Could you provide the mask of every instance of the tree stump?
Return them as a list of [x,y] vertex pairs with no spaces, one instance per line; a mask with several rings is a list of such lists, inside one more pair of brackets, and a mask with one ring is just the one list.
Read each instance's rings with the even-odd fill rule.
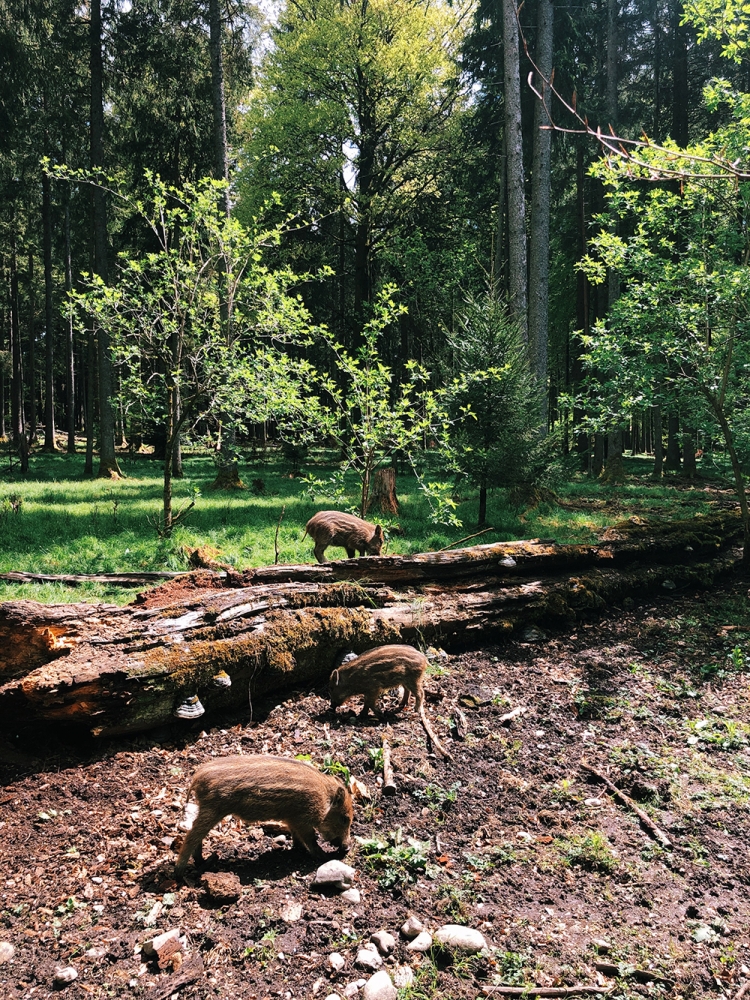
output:
[[384,515],[398,515],[398,502],[396,494],[396,476],[395,469],[391,467],[386,467],[375,472],[368,510],[375,510]]

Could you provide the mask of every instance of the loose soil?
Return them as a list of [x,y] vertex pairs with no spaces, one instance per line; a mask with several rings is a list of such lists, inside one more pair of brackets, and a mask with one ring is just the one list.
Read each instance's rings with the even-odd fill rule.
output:
[[[403,997],[473,998],[492,994],[491,985],[613,987],[616,995],[735,996],[750,977],[750,754],[747,581],[735,577],[713,591],[675,593],[614,609],[557,634],[527,633],[502,645],[432,660],[428,707],[433,726],[455,753],[451,763],[431,754],[414,711],[362,723],[345,708],[332,717],[322,690],[286,692],[239,717],[205,720],[105,745],[56,731],[7,733],[0,747],[0,939],[14,946],[14,956],[0,963],[0,985],[6,998],[46,997],[62,990],[72,999],[113,997],[324,998],[368,977],[354,965],[358,945],[383,928],[400,939],[385,969],[414,981]],[[173,882],[174,851],[180,841],[185,788],[195,767],[208,757],[236,753],[307,755],[319,765],[345,764],[373,796],[355,804],[355,846],[346,860],[356,868],[361,903],[312,894],[310,884],[318,862],[284,842],[228,818],[205,840],[206,871],[238,875],[241,895],[233,903],[211,901],[191,863],[184,886]],[[472,959],[408,952],[398,929],[410,913],[432,928],[461,922],[483,931],[490,951]],[[628,808],[579,766],[582,760],[608,775],[666,832],[673,849],[662,848]],[[392,799],[381,795],[373,758],[385,732],[391,740],[398,792]],[[175,928],[183,935],[181,950],[161,968],[140,949],[158,933]],[[75,968],[75,981],[54,986],[56,969]],[[334,974],[327,957],[336,950],[346,959],[343,971]],[[502,716],[520,705],[527,711],[504,723]]]

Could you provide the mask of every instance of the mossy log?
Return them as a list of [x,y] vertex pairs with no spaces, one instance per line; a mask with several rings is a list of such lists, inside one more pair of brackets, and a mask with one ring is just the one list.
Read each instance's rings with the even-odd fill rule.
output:
[[368,557],[316,566],[266,567],[225,578],[206,572],[197,576],[194,589],[186,595],[184,578],[145,594],[128,607],[84,604],[44,605],[27,601],[0,603],[0,720],[44,719],[83,724],[98,736],[144,730],[171,720],[176,707],[195,694],[207,710],[245,706],[251,712],[253,698],[292,685],[324,682],[340,653],[390,642],[439,643],[449,649],[474,647],[499,638],[528,623],[565,623],[633,594],[659,590],[667,580],[677,587],[710,583],[740,561],[742,552],[730,547],[742,529],[738,519],[725,515],[665,526],[661,533],[650,526],[627,524],[600,546],[563,546],[541,542],[507,543],[405,557]]

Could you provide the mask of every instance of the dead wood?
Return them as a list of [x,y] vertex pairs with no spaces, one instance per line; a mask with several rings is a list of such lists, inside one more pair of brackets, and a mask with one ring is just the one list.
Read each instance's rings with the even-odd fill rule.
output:
[[[561,546],[537,541],[480,545],[458,551],[391,557],[367,557],[318,565],[262,567],[228,580],[210,573],[173,580],[126,607],[84,604],[46,605],[25,601],[0,603],[0,720],[42,719],[81,723],[100,736],[142,730],[170,721],[176,708],[195,695],[206,709],[246,708],[250,699],[294,685],[319,683],[327,677],[342,650],[360,652],[384,643],[438,643],[447,649],[469,648],[499,639],[532,622],[568,624],[629,594],[658,590],[666,580],[676,587],[707,585],[740,562],[741,552],[728,548],[740,528],[738,519],[725,515],[686,522],[634,539],[645,527],[636,525],[629,537],[600,546]],[[439,752],[445,752],[422,711],[422,725]]]
[[88,582],[94,582],[127,587],[141,587],[164,580],[171,580],[189,576],[189,572],[151,572],[129,573],[95,574],[66,574],[62,575],[38,574],[14,571],[0,574],[0,581],[20,583],[61,583],[73,586]]
[[582,760],[580,765],[605,784],[612,794],[626,805],[637,815],[641,822],[660,844],[666,848],[671,848],[672,844],[669,838],[653,821],[628,795],[623,792],[606,776]]
[[200,955],[196,954],[184,962],[179,972],[175,974],[168,975],[147,994],[147,1000],[165,1000],[185,986],[189,985],[204,977],[205,973],[204,965]]
[[673,988],[675,984],[674,980],[662,976],[649,970],[634,968],[630,968],[623,970],[617,965],[612,963],[600,962],[596,962],[594,967],[599,972],[606,976],[615,977],[626,979],[633,979],[638,982],[643,984],[652,983],[657,983],[663,985],[669,989]]
[[614,986],[604,987],[589,985],[579,985],[568,987],[518,987],[483,985],[478,987],[481,994],[515,997],[542,997],[546,998],[591,995],[600,995],[605,996],[614,991]]
[[389,740],[384,736],[382,740],[383,762],[383,794],[387,796],[392,796],[396,794],[397,788],[394,778],[391,762],[391,752]]

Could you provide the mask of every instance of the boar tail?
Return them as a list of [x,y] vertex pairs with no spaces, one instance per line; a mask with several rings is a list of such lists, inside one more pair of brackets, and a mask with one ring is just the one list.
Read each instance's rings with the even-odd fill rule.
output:
[[443,746],[438,739],[434,732],[426,715],[423,704],[419,704],[418,707],[420,720],[427,735],[435,749],[447,760],[453,760],[452,756]]

